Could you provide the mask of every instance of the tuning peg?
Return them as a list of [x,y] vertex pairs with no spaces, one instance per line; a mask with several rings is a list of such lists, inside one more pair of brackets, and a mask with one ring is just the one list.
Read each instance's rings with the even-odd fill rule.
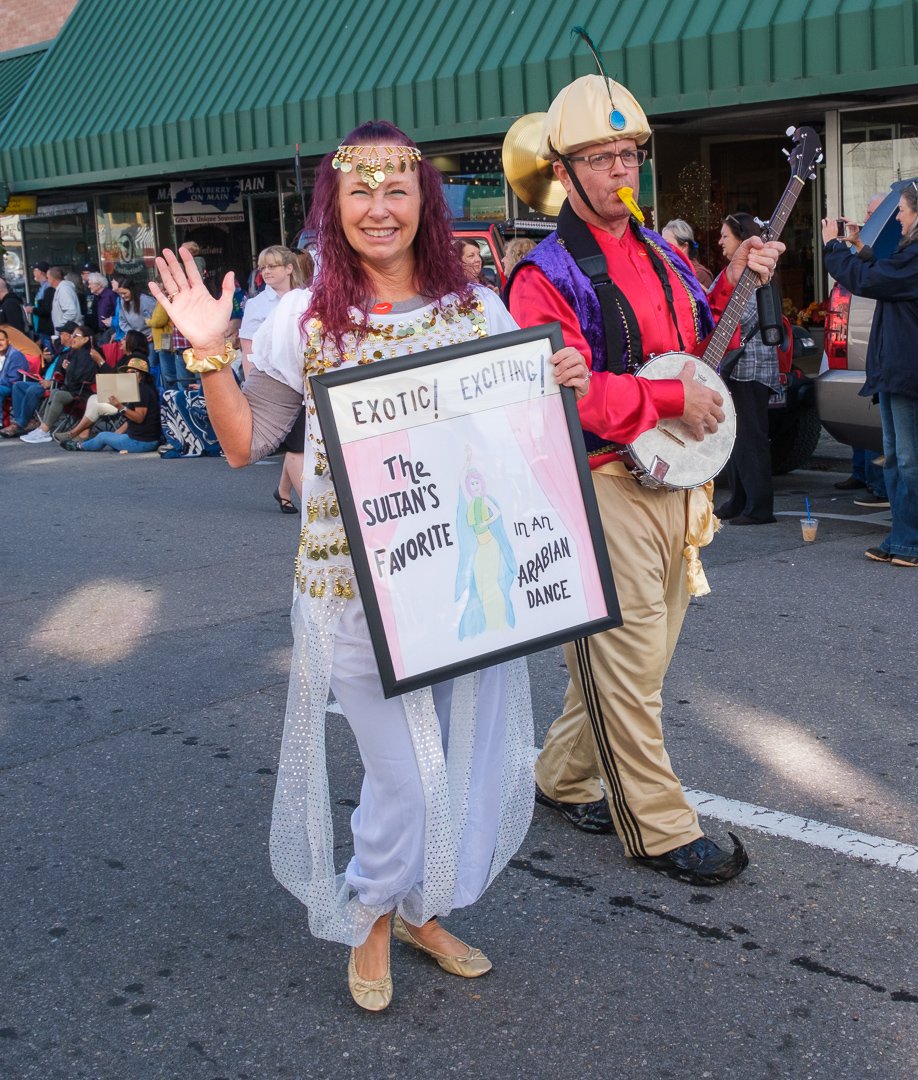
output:
[[817,157],[816,160],[817,163],[822,163],[824,159],[824,156],[822,152],[820,152]]
[[795,134],[796,130],[795,126],[791,126],[786,129],[786,136],[791,137]]
[[790,154],[790,151],[786,148],[782,148],[782,152],[784,156],[789,158]]
[[808,178],[811,180],[815,180],[816,179],[816,175],[815,171],[811,171],[809,174]]

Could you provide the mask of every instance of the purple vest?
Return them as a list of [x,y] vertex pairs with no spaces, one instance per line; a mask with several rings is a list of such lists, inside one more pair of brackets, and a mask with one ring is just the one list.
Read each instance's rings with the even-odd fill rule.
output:
[[[589,279],[580,269],[556,234],[539,243],[518,265],[531,264],[537,266],[570,306],[576,316],[592,354],[592,370],[607,371],[606,338],[599,301]],[[690,297],[695,315],[695,341],[685,341],[686,348],[710,334],[714,324],[704,290],[694,275],[660,235],[641,227],[639,234],[657,253],[676,279],[675,287],[681,284]],[[629,355],[625,321],[621,318],[622,352],[628,371],[633,371],[645,361],[646,357]],[[593,452],[608,445],[607,441],[584,429],[587,452]]]
[[[555,234],[540,243],[521,261],[520,265],[532,264],[538,267],[571,307],[575,314],[592,353],[592,370],[603,371],[607,369],[605,334],[599,302],[589,279],[579,268],[573,258]],[[641,228],[640,233],[645,241],[650,243],[690,296],[696,313],[695,324],[696,340],[700,340],[712,331],[714,324],[704,291],[697,279],[672,250],[663,238],[650,230]],[[622,348],[628,370],[634,370],[648,358],[642,356],[629,356],[624,320],[622,320]],[[686,347],[695,343],[686,341]]]

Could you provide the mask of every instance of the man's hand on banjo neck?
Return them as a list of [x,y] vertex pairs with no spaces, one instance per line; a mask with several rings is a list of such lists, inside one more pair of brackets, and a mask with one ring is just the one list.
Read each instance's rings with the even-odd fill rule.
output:
[[[700,442],[707,434],[713,434],[725,418],[722,395],[694,379],[695,361],[687,361],[678,377],[683,382],[685,397],[682,418],[694,438]],[[758,275],[763,285],[770,281],[780,256],[786,246],[779,241],[764,241],[759,237],[751,237],[743,242],[735,253],[726,270],[727,279],[735,285],[746,268]]]

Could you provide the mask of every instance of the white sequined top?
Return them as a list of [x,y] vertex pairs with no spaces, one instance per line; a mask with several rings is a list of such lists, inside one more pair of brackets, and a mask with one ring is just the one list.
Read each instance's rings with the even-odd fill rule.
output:
[[329,475],[323,439],[309,390],[309,377],[335,368],[363,365],[517,329],[517,325],[492,291],[476,286],[471,303],[452,296],[426,304],[419,298],[415,308],[369,315],[369,330],[358,343],[356,332],[347,336],[345,352],[339,353],[330,342],[323,342],[321,323],[312,318],[301,332],[300,322],[311,301],[311,289],[287,292],[255,337],[251,359],[255,367],[303,394],[307,408],[306,445],[303,485],[303,521],[295,564],[295,584],[301,594],[320,599],[329,596],[350,598],[357,594],[348,544],[340,519],[338,503]]

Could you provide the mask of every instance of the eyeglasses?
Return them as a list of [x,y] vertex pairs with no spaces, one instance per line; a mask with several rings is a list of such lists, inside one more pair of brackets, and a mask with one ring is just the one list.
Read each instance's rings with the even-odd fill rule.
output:
[[627,149],[618,153],[612,152],[603,152],[587,156],[569,157],[568,160],[572,162],[586,161],[592,170],[601,172],[611,170],[617,158],[621,160],[622,164],[626,167],[641,166],[647,159],[647,151],[640,149]]
[[269,269],[275,269],[279,268],[284,264],[264,264],[257,266],[257,270],[262,273]]

